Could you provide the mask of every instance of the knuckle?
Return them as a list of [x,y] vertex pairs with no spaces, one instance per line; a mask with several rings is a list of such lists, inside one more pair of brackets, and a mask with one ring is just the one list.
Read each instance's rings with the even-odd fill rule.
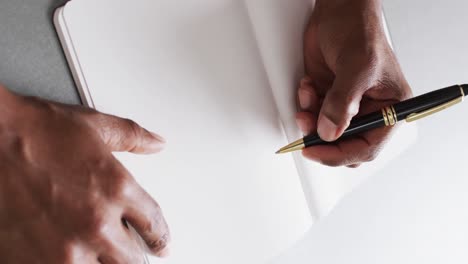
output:
[[107,241],[112,238],[114,233],[115,233],[115,219],[118,219],[118,214],[106,213],[99,216],[99,217],[94,220],[94,227],[89,228],[92,231],[88,234],[91,241],[99,241],[102,243],[103,241]]
[[115,188],[111,189],[109,194],[110,196],[120,200],[125,199],[128,195],[134,188],[134,184],[132,179],[128,175],[124,173],[120,173],[115,182],[114,187]]
[[131,182],[128,176],[125,172],[119,170],[119,171],[116,172],[112,174],[112,184],[110,184],[110,193],[108,193],[112,196],[120,197],[125,195],[131,184]]
[[137,136],[139,135],[141,131],[141,127],[134,121],[130,119],[124,119],[125,122],[132,136]]
[[103,234],[104,233],[107,225],[107,218],[105,214],[97,210],[94,210],[94,212],[88,220],[87,227],[87,229],[89,233],[92,237],[98,237],[98,236]]
[[107,156],[97,154],[90,157],[89,157],[86,163],[87,165],[88,170],[91,172],[104,173],[108,171],[111,166],[110,167],[109,157]]
[[404,77],[398,73],[396,77],[392,76],[383,76],[377,82],[376,86],[381,88],[378,92],[388,94],[388,96],[395,99],[399,101],[405,100],[411,98],[413,95],[412,91],[409,85],[404,78]]
[[100,189],[105,197],[112,200],[116,200],[123,199],[127,194],[132,187],[133,189],[133,179],[126,170],[126,169],[118,163],[108,165],[110,164],[105,165],[105,170],[101,174],[101,184]]
[[3,135],[2,140],[5,146],[8,146],[9,151],[15,154],[15,156],[17,160],[22,162],[27,161],[34,161],[34,158],[30,147],[28,143],[27,145],[26,139],[21,136],[16,134],[12,135],[9,133],[5,133],[5,135]]
[[[128,141],[132,143],[128,146],[128,151],[131,152],[135,151],[138,147],[140,144],[139,139],[140,141],[140,135],[142,134],[142,130],[143,130],[137,123],[132,120],[128,119],[125,119],[125,123],[127,124],[129,136],[134,140],[132,140]],[[127,140],[123,138],[122,138],[121,140]]]
[[109,227],[115,217],[117,217],[117,213],[116,210],[111,210],[105,203],[101,202],[94,205],[91,209],[87,210],[86,216],[85,216],[80,220],[82,221],[79,228],[82,232],[85,237],[90,241],[95,241],[107,236],[111,231]]

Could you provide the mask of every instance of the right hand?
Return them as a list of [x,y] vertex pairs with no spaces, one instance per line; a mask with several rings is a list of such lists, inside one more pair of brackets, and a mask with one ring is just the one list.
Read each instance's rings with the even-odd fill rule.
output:
[[383,28],[381,0],[317,0],[307,29],[304,36],[304,55],[307,77],[302,80],[298,92],[300,111],[297,115],[297,123],[304,134],[317,133],[323,140],[334,143],[311,147],[303,150],[303,155],[309,159],[330,166],[340,166],[357,167],[376,158],[397,127],[384,127],[365,132],[358,135],[337,141],[348,127],[353,118],[373,112],[411,97],[412,92],[403,74],[397,59],[390,46]]
[[134,227],[155,255],[162,256],[166,254],[170,237],[168,228],[159,206],[136,182],[132,176],[112,155],[111,151],[126,151],[143,154],[155,153],[162,149],[164,142],[161,137],[142,128],[133,122],[77,106],[64,105],[39,99],[15,95],[0,86],[0,262],[6,264],[103,263],[108,264],[143,263],[142,253],[125,224],[129,223]]

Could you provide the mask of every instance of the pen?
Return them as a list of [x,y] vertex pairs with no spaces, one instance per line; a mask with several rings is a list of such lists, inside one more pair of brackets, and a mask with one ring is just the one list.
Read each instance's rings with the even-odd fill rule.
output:
[[[462,84],[449,87],[438,90],[412,98],[384,108],[379,111],[375,112],[356,118],[351,121],[350,125],[344,132],[342,137],[338,140],[380,127],[389,127],[393,126],[400,121],[405,120],[408,122],[412,122],[441,111],[463,101],[465,96],[468,95],[468,84]],[[329,143],[321,139],[318,134],[311,134],[280,149],[276,154],[281,154],[301,150],[310,147]]]

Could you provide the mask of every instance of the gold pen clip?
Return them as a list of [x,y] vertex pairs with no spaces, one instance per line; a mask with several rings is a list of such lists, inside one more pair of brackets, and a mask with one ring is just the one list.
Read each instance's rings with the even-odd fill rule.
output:
[[446,103],[442,104],[430,109],[420,113],[415,113],[411,114],[406,118],[406,122],[415,122],[413,121],[419,120],[426,117],[444,110],[457,104],[463,102],[464,98],[465,95],[462,87],[460,85],[461,95],[461,96],[457,98]]

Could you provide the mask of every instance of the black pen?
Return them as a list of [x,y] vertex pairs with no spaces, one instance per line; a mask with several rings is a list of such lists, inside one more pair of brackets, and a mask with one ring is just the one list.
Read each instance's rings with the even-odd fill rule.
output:
[[[348,137],[376,128],[393,126],[401,120],[405,120],[408,122],[412,122],[443,110],[463,101],[464,97],[468,94],[468,84],[462,84],[449,87],[438,90],[406,100],[391,106],[386,107],[378,111],[356,118],[351,121],[350,125],[344,132],[342,136],[339,140]],[[328,144],[329,142],[324,141],[316,134],[311,134],[280,149],[276,154],[281,154],[301,150],[313,146],[324,144]]]

